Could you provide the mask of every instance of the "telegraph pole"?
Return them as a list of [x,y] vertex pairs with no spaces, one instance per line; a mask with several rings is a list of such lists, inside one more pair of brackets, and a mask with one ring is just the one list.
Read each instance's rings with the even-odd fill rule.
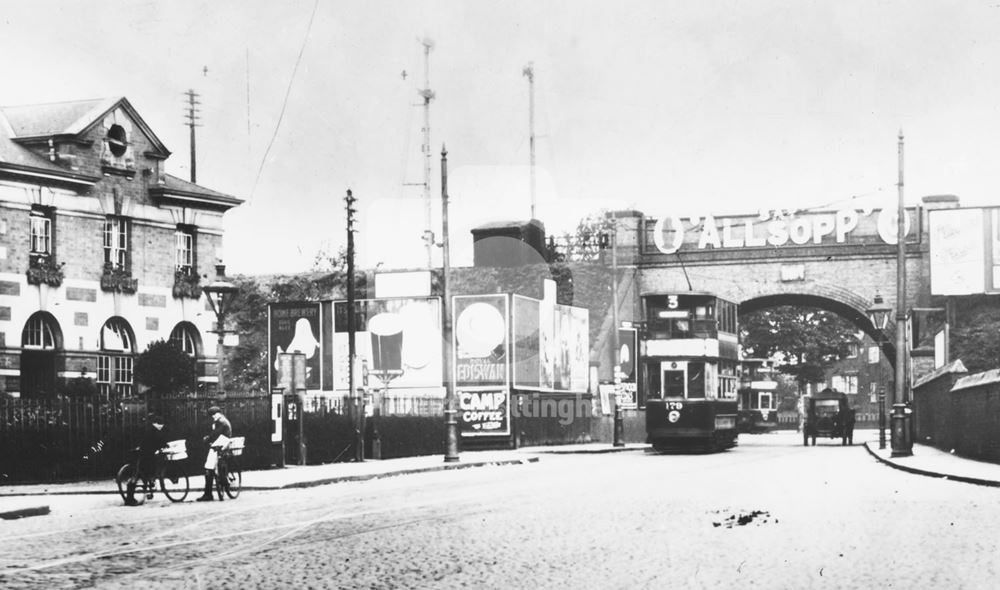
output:
[[424,48],[425,68],[425,79],[424,88],[417,92],[423,99],[424,122],[422,131],[423,135],[422,151],[424,155],[424,177],[423,190],[425,205],[425,227],[424,236],[428,268],[432,267],[433,261],[432,254],[435,241],[432,226],[431,172],[430,115],[430,103],[435,97],[435,93],[430,89],[429,74],[429,56],[434,44],[432,40],[426,38],[421,41]]
[[536,176],[535,143],[534,118],[534,76],[533,63],[529,61],[529,64],[522,69],[522,74],[528,78],[529,86],[529,140],[530,162],[530,209],[531,219],[536,219]]
[[202,126],[196,122],[200,120],[198,105],[202,104],[197,99],[201,97],[192,89],[190,89],[185,93],[188,98],[187,112],[185,114],[190,131],[190,181],[196,184],[196,142],[195,127]]
[[447,189],[447,151],[443,144],[441,153],[442,199],[442,278],[443,301],[442,308],[443,327],[442,334],[445,348],[444,357],[445,407],[445,462],[459,462],[458,447],[458,431],[456,415],[454,383],[452,378],[453,330],[450,315],[451,311],[450,292],[450,264],[448,206],[449,201]]
[[348,362],[348,374],[349,390],[351,398],[354,402],[355,414],[355,461],[364,462],[364,424],[365,412],[363,395],[357,390],[355,379],[356,346],[355,337],[356,328],[355,323],[355,296],[354,263],[355,250],[354,243],[354,227],[356,210],[354,206],[356,199],[348,188],[345,198],[347,217],[347,296]]
[[619,315],[617,248],[617,211],[614,211],[612,219],[611,248],[612,258],[612,309],[613,325],[612,332],[613,364],[612,368],[615,387],[615,407],[613,419],[613,446],[618,447],[624,446],[624,420],[622,404],[621,364],[621,348],[619,336],[620,321]]

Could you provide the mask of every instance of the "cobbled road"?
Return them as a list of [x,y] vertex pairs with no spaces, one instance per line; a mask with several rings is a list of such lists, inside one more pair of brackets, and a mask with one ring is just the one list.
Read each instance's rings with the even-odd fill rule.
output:
[[843,447],[830,440],[805,448],[794,434],[742,435],[737,449],[714,455],[659,455],[637,452],[591,455],[544,455],[539,463],[440,472],[277,492],[246,492],[236,502],[171,504],[159,497],[139,508],[124,508],[116,496],[53,499],[52,515],[0,522],[0,587],[15,588],[625,588],[1000,588],[1000,490],[912,475],[879,464],[859,445]]

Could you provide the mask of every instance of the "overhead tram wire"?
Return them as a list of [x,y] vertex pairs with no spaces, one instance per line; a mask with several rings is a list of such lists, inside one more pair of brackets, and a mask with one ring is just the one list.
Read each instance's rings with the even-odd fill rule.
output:
[[247,204],[251,204],[269,154],[276,138],[285,114],[291,90],[297,74],[319,5],[319,0],[314,0],[314,4],[307,27],[302,39],[297,57],[289,80],[275,127],[262,158],[253,184],[247,199]]

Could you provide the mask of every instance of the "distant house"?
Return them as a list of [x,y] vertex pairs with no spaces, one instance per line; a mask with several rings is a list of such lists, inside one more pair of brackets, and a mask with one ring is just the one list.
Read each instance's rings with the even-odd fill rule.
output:
[[892,370],[882,352],[871,338],[859,332],[856,341],[852,344],[848,355],[836,363],[827,373],[826,386],[847,394],[848,404],[857,410],[857,421],[872,422],[877,420],[879,410],[878,405],[878,394],[880,390],[889,394],[885,411],[888,412],[892,404]]
[[197,360],[199,380],[207,385],[216,382],[215,346],[202,346],[216,319],[203,297],[200,277],[213,273],[221,243],[223,214],[243,201],[166,174],[163,164],[171,154],[125,97],[0,108],[0,392],[25,397],[44,397],[59,393],[67,382],[81,376],[92,379],[106,398],[126,397],[134,393],[133,360],[152,340],[172,339]]

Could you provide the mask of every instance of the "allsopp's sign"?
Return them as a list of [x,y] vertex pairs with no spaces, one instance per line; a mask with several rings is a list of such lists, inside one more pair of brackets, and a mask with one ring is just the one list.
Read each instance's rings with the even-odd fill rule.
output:
[[[667,216],[652,220],[652,224],[647,223],[648,233],[646,243],[656,249],[647,248],[647,252],[671,254],[683,249],[764,248],[843,244],[896,244],[897,214],[895,209],[842,209],[834,211],[763,212],[757,215],[716,217],[711,215],[687,217]],[[914,228],[915,210],[906,210],[906,241],[916,241]]]

